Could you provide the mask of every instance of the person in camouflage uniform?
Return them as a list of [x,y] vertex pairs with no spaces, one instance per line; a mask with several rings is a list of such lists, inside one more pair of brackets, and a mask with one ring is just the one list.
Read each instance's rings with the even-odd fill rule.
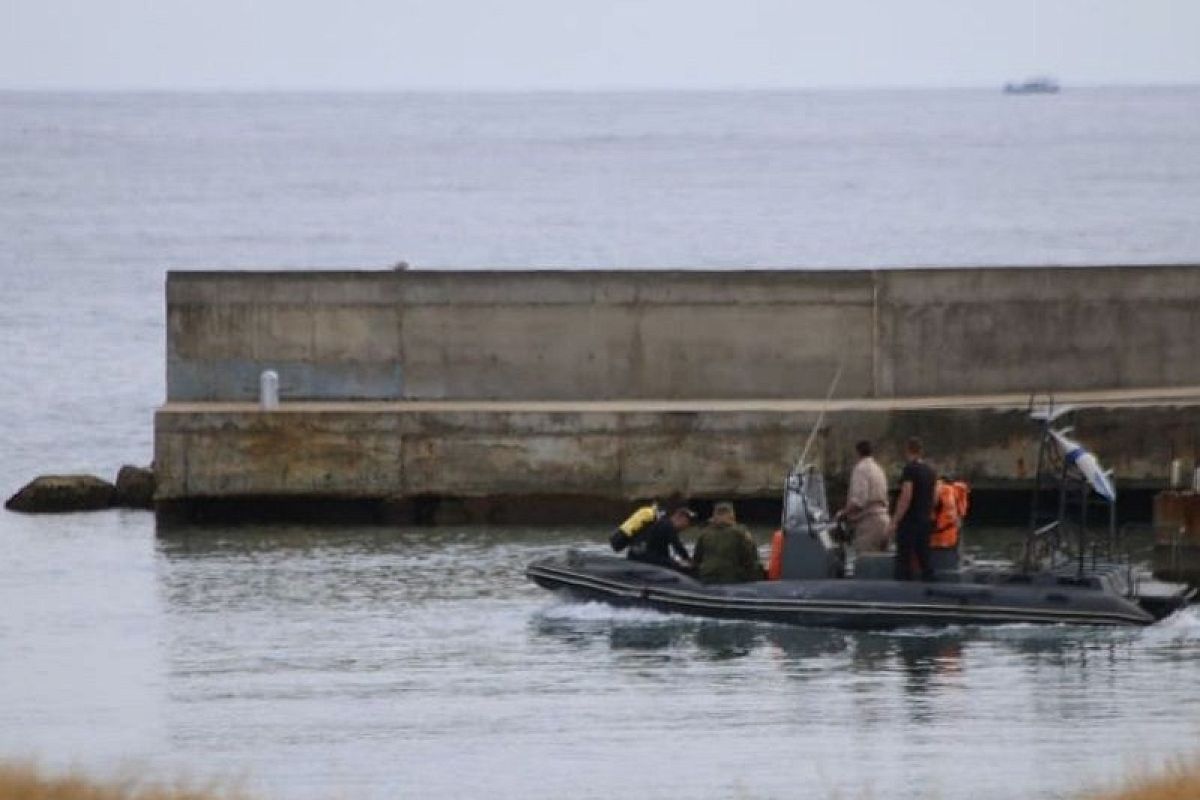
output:
[[736,583],[761,580],[764,574],[753,537],[747,528],[737,523],[733,505],[728,502],[720,502],[715,505],[712,517],[698,536],[693,555],[696,576],[705,584]]

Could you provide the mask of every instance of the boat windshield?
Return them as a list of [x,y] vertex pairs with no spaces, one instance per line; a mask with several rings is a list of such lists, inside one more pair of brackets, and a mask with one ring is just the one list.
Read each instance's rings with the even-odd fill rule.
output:
[[788,475],[785,494],[783,525],[784,530],[789,533],[815,533],[823,530],[828,526],[829,514],[823,475],[810,466],[799,472],[793,472]]

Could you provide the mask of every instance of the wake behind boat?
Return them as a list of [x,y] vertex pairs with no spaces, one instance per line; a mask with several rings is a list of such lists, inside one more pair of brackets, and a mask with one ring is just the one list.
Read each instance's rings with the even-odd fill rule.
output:
[[[894,554],[848,554],[828,513],[823,477],[813,466],[799,463],[786,479],[781,535],[777,539],[780,579],[717,585],[706,584],[673,569],[605,554],[574,551],[528,564],[526,575],[542,587],[590,600],[709,617],[765,621],[803,626],[872,629],[954,624],[980,625],[1022,623],[1121,626],[1149,625],[1187,604],[1195,592],[1184,585],[1149,582],[1116,552],[1115,487],[1094,456],[1053,426],[1069,410],[1048,409],[1031,413],[1042,429],[1034,496],[1034,527],[1026,537],[1022,558],[1016,563],[994,562],[961,563],[958,549],[935,553],[933,581],[894,580]],[[1047,474],[1057,483],[1056,516],[1043,524],[1037,506]],[[1108,536],[1094,537],[1087,529],[1088,505],[1107,505]],[[1074,534],[1076,551],[1067,555],[1065,545]]]

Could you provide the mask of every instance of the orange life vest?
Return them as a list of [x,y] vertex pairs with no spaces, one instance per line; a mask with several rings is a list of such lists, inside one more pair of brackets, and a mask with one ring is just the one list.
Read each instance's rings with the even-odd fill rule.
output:
[[940,479],[936,482],[934,513],[934,529],[930,539],[930,548],[956,548],[959,543],[961,524],[968,511],[970,486],[964,481],[953,481]]

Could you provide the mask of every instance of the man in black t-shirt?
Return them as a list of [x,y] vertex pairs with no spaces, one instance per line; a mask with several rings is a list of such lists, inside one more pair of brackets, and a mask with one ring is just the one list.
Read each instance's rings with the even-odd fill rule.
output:
[[895,576],[896,580],[911,580],[914,564],[920,570],[921,580],[934,581],[934,575],[930,563],[930,537],[932,533],[936,475],[933,469],[922,460],[923,448],[920,439],[913,437],[907,440],[905,450],[907,461],[901,474],[899,494],[888,532],[889,537],[894,534],[896,539]]

